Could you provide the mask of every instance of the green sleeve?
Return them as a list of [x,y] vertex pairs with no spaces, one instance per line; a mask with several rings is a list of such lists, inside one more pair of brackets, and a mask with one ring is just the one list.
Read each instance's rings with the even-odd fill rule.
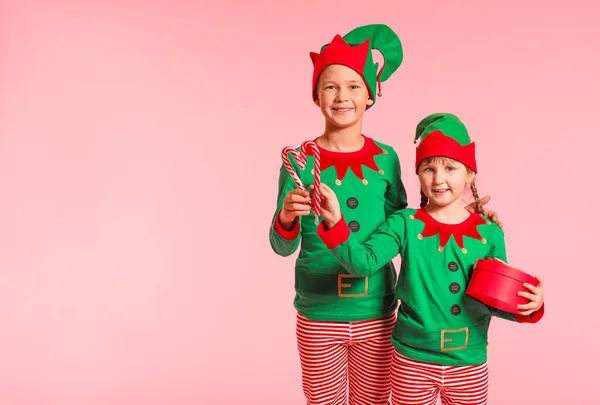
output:
[[[295,183],[283,164],[281,165],[278,186],[277,207],[273,216],[270,229],[270,244],[275,253],[281,256],[285,257],[289,256],[295,252],[300,242],[301,226],[301,221],[297,220],[294,230],[282,234],[281,229],[276,226],[276,221],[278,221],[278,215],[282,208],[284,199],[291,190],[297,188]],[[292,165],[295,166],[295,165],[292,161]]]
[[397,154],[392,147],[388,152],[393,162],[392,165],[392,182],[388,187],[385,194],[385,208],[386,218],[387,218],[396,211],[404,209],[407,207],[407,197],[405,188],[401,179],[401,169],[399,159]]
[[[402,211],[398,211],[390,216],[370,237],[363,245],[359,244],[351,232],[345,232],[343,233],[350,236],[344,242],[332,248],[332,252],[345,269],[351,274],[356,277],[366,277],[376,272],[392,260],[400,251],[404,242],[406,231],[406,220]],[[335,225],[347,227],[344,221],[340,221],[341,224]],[[326,245],[331,246],[332,244],[326,241]]]
[[[489,258],[496,258],[508,263],[507,258],[504,235],[503,231],[495,224],[492,224],[491,244],[492,244],[491,250],[489,254]],[[516,321],[516,315],[490,307],[493,316],[512,321]]]

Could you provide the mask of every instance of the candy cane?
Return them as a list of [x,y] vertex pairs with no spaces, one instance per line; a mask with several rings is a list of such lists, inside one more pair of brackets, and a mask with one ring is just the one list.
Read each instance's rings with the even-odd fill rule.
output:
[[291,164],[288,155],[289,152],[296,160],[300,168],[303,170],[307,162],[306,154],[308,148],[311,148],[313,152],[314,162],[314,194],[312,208],[315,215],[315,223],[318,224],[318,218],[320,215],[321,210],[320,177],[320,153],[317,144],[313,141],[306,141],[301,146],[299,154],[293,147],[285,147],[281,153],[283,164],[299,189],[306,190],[306,188]]

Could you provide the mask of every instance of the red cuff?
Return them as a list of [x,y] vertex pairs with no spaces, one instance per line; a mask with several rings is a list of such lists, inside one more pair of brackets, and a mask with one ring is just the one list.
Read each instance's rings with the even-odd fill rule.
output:
[[323,220],[319,225],[317,229],[317,233],[321,238],[327,247],[327,248],[331,249],[336,247],[340,245],[349,239],[350,235],[350,229],[347,225],[343,216],[342,216],[341,220],[333,227],[327,230]]
[[280,221],[279,216],[279,212],[274,223],[274,228],[276,232],[286,240],[293,240],[297,238],[299,233],[300,227],[298,218],[294,221],[294,225],[292,229],[288,230],[284,229]]
[[543,304],[540,308],[540,309],[527,316],[519,315],[517,313],[516,318],[517,322],[522,323],[536,323],[541,320],[544,314],[544,310],[545,304]]

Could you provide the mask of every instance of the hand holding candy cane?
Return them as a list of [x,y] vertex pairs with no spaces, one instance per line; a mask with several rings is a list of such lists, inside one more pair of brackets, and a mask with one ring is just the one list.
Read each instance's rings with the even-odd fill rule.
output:
[[[334,191],[329,187],[326,184],[322,183],[320,187],[321,195],[321,216],[326,226],[330,229],[334,227],[342,218],[341,210],[340,206],[339,201]],[[314,185],[310,187],[313,189]]]
[[320,184],[320,153],[317,145],[313,140],[302,143],[299,154],[294,148],[289,147],[285,147],[281,153],[283,164],[299,189],[301,190],[308,191],[291,164],[288,155],[289,152],[296,160],[300,168],[303,170],[307,162],[306,152],[308,148],[312,149],[314,160],[314,195],[312,201],[311,207],[315,215],[315,223],[318,224],[318,219],[320,215],[321,203]]
[[311,199],[308,191],[294,188],[284,197],[282,207],[278,217],[280,225],[286,230],[291,231],[295,225],[298,217],[311,215],[311,204],[310,206]]

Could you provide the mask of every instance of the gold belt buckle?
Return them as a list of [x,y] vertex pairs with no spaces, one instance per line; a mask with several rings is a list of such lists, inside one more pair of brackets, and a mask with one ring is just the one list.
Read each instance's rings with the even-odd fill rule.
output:
[[350,279],[356,278],[349,274],[338,274],[338,297],[357,297],[366,296],[368,293],[368,277],[364,277],[365,284],[365,288],[363,292],[359,293],[343,293],[343,289],[352,287],[352,284],[348,284],[347,282],[344,282],[344,279],[352,278]]
[[[469,327],[453,330],[441,330],[441,350],[446,351],[459,350],[467,348],[468,344],[469,336]],[[446,343],[454,342],[454,340],[451,336],[459,333],[464,334],[464,345],[453,347],[446,347]]]

